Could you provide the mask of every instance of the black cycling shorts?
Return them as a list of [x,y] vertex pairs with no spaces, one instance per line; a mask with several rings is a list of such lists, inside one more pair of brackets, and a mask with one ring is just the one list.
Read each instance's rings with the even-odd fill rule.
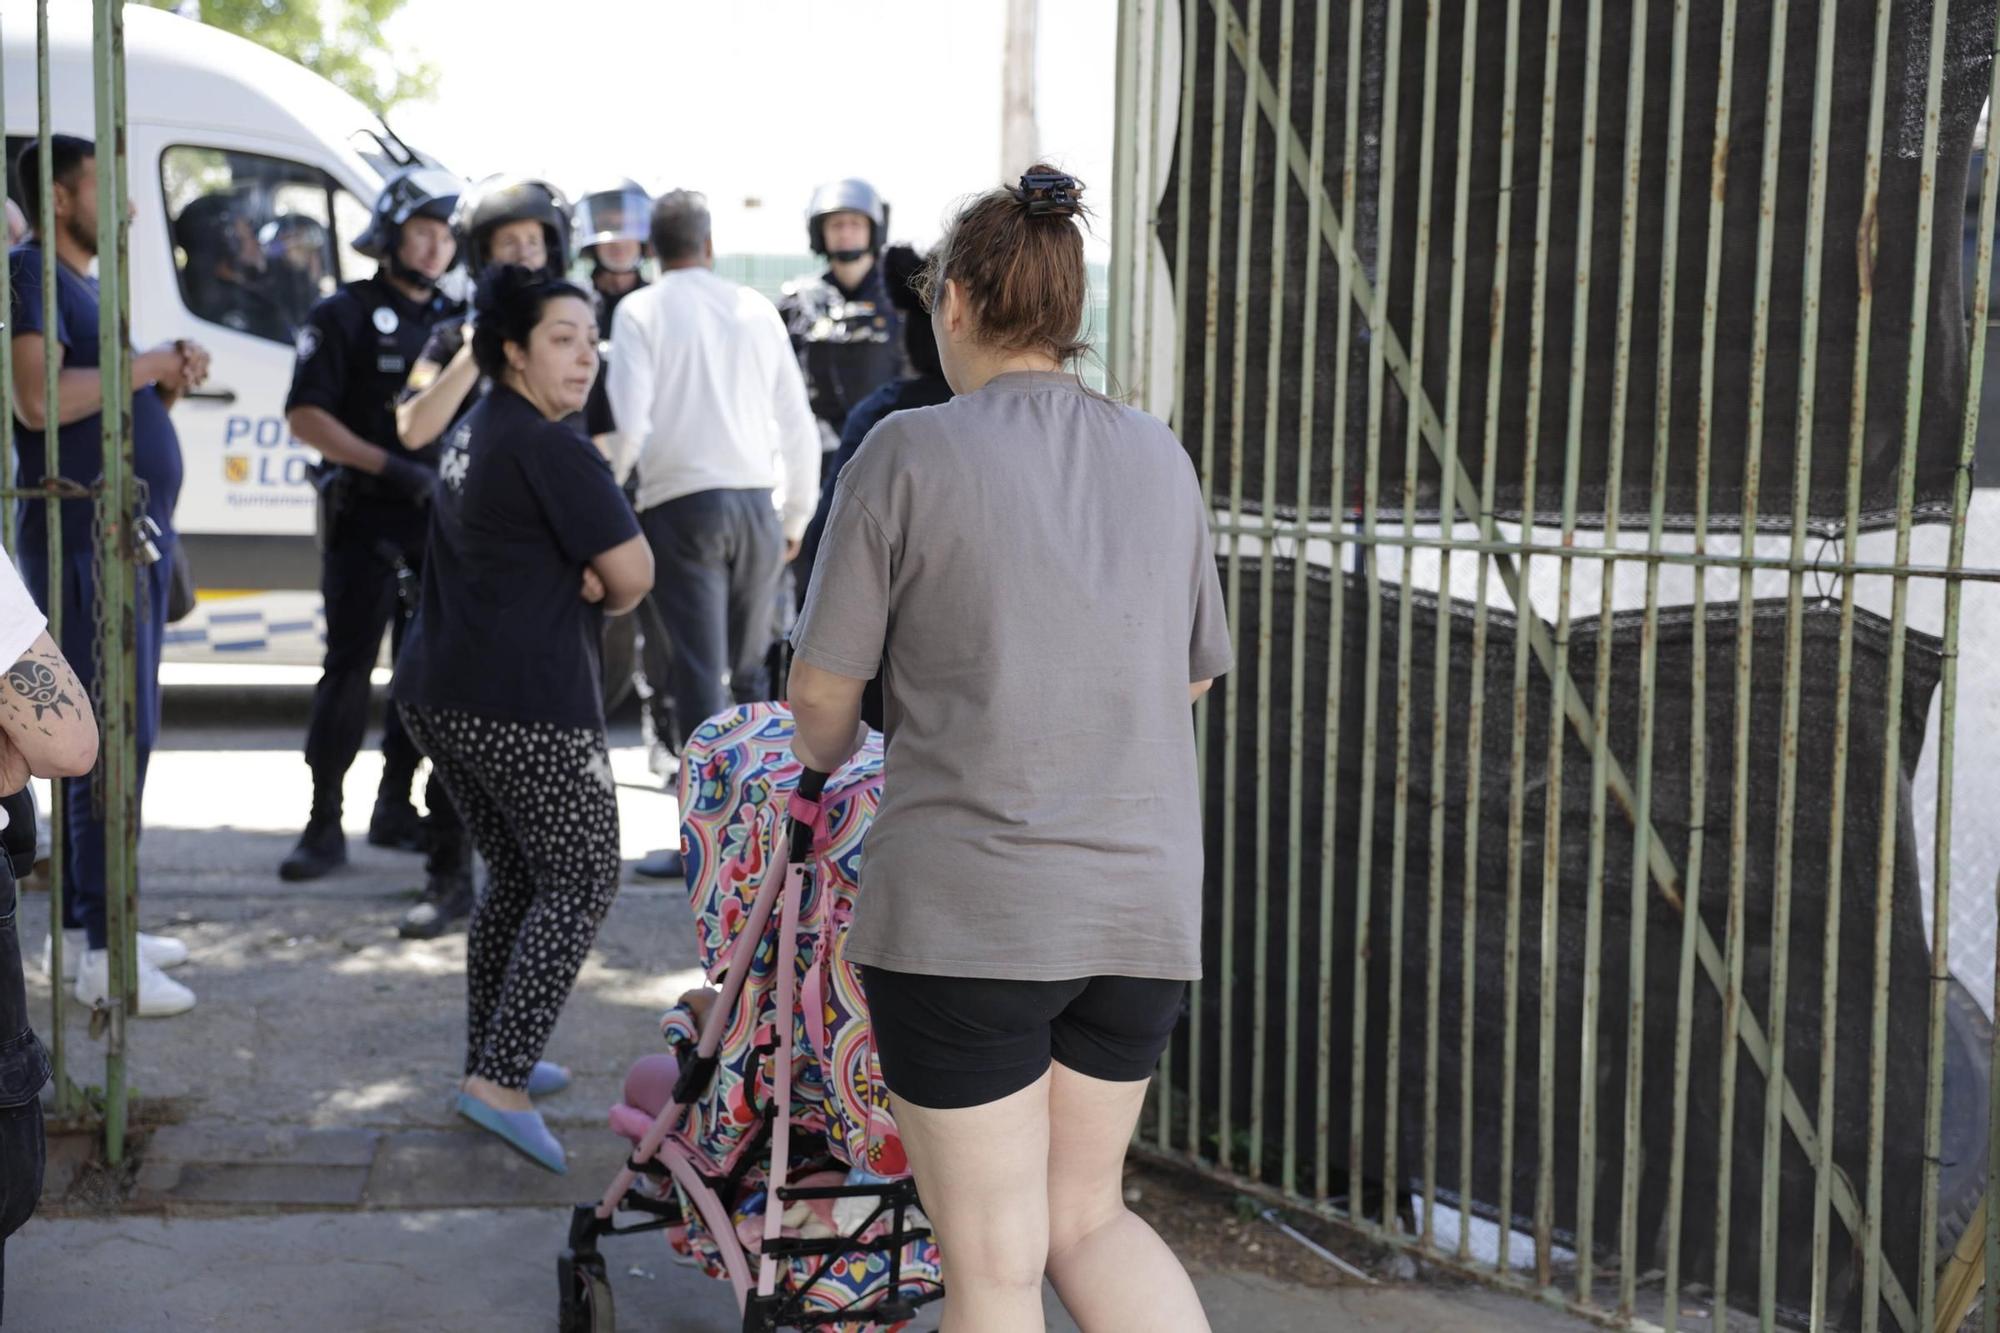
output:
[[924,1108],[941,1109],[972,1107],[996,1101],[1030,1086],[1048,1070],[1052,1059],[1085,1076],[1119,1083],[1148,1079],[1179,1019],[1186,981],[1102,975],[1058,982],[917,975],[864,966],[860,968],[884,1082],[898,1098]]

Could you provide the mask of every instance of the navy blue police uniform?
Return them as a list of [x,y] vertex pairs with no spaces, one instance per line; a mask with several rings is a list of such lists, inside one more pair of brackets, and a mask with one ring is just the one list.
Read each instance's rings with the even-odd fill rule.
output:
[[[316,691],[304,754],[314,778],[314,819],[338,815],[341,784],[365,737],[372,675],[386,629],[397,651],[412,614],[423,565],[429,517],[427,495],[352,468],[322,464],[315,479],[321,493],[322,591],[327,619],[323,676]],[[394,409],[412,367],[436,323],[462,315],[462,305],[437,293],[415,301],[381,275],[349,283],[314,305],[297,337],[297,359],[285,410],[311,406],[325,410],[361,438],[435,474],[440,447],[405,451],[398,436]],[[433,876],[465,873],[466,839],[440,784],[433,778],[426,795],[432,811],[429,870]],[[391,708],[384,728],[384,799],[406,794],[421,756]]]

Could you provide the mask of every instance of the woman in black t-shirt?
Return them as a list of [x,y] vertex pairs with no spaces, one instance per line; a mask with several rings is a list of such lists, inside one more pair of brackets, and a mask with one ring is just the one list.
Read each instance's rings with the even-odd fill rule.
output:
[[566,1084],[567,1072],[539,1058],[617,886],[620,870],[617,809],[605,738],[598,655],[603,613],[624,614],[651,590],[654,562],[629,506],[597,449],[570,424],[597,372],[595,306],[581,288],[534,270],[489,268],[479,287],[473,356],[494,387],[446,437],[419,610],[399,657],[394,692],[409,731],[442,776],[489,868],[489,886],[472,915],[468,952],[468,1044],[458,1110],[551,1170],[564,1171],[564,1153],[529,1099]]

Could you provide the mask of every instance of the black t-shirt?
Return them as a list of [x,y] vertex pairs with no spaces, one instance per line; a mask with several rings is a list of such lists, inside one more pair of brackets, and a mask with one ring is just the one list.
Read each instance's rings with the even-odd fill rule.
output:
[[603,726],[599,649],[602,610],[581,598],[582,571],[592,558],[640,534],[636,519],[600,453],[568,422],[551,422],[514,391],[496,384],[445,438],[439,492],[433,508],[420,611],[406,636],[393,680],[396,699],[422,707],[453,709],[488,717],[580,728]]
[[325,409],[367,442],[435,468],[441,449],[435,444],[420,451],[404,451],[395,424],[395,408],[410,370],[436,322],[459,314],[462,306],[435,293],[425,302],[413,301],[379,275],[347,284],[313,306],[296,338],[297,359],[285,409],[309,406]]

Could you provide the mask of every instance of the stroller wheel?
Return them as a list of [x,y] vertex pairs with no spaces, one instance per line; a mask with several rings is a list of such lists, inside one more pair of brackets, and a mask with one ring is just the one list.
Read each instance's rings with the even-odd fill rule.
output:
[[557,1261],[560,1299],[559,1322],[561,1333],[615,1333],[614,1299],[601,1254],[577,1255],[573,1250],[565,1250]]

